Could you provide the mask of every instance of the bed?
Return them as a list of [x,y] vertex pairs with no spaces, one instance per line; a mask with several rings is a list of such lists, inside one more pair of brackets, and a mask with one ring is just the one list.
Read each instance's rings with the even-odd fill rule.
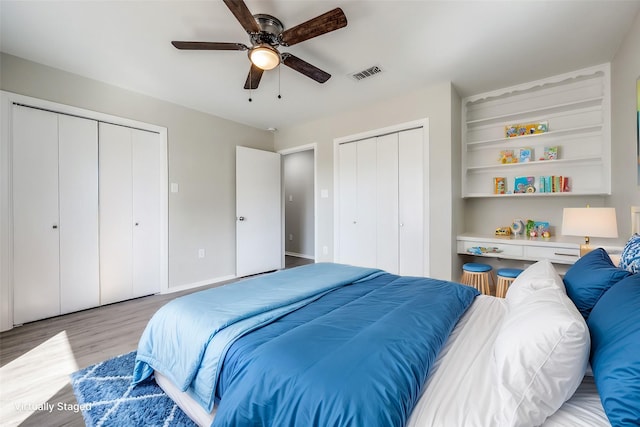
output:
[[[460,426],[577,426],[639,425],[640,411],[640,275],[614,265],[604,251],[597,250],[578,261],[562,280],[548,261],[541,261],[528,268],[512,285],[505,299],[485,296],[464,285],[434,279],[399,277],[377,270],[326,263],[309,265],[237,282],[244,291],[231,297],[240,302],[249,292],[249,307],[232,306],[224,319],[207,320],[211,302],[201,293],[170,307],[171,316],[150,321],[139,345],[134,382],[153,375],[162,389],[199,425],[243,426],[247,425]],[[223,343],[208,341],[224,333],[203,332],[203,341],[192,343],[194,324],[204,322],[215,331],[226,330],[218,325],[241,324]],[[640,236],[631,238],[621,256],[633,262],[627,247],[640,244]],[[209,290],[219,305],[228,297]],[[208,347],[223,349],[212,357]],[[266,294],[268,301],[253,305]],[[300,282],[313,284],[297,289]],[[215,359],[215,367],[203,359]]]

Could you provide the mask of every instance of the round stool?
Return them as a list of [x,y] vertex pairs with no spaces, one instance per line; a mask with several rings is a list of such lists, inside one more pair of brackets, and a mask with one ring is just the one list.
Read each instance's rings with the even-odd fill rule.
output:
[[510,285],[515,279],[523,270],[522,269],[508,268],[502,268],[497,271],[496,297],[504,298]]
[[489,264],[475,263],[466,263],[462,267],[463,271],[461,279],[461,283],[475,288],[483,294],[490,295],[489,278],[490,276],[493,283],[493,277],[491,274],[492,268]]

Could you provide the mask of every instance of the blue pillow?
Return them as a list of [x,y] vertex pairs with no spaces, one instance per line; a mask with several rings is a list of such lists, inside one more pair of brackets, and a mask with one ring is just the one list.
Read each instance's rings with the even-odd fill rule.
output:
[[567,293],[585,319],[587,319],[593,307],[606,291],[613,285],[631,274],[629,271],[616,267],[605,250],[601,248],[597,248],[579,259],[566,273],[563,280],[566,288]]
[[623,268],[633,273],[640,273],[640,234],[634,234],[629,240],[626,244],[621,254],[620,263],[620,268]]
[[591,354],[590,359],[595,381],[605,412],[613,426],[640,426],[640,274],[635,274],[624,279],[607,291],[594,307],[587,322],[591,336]]

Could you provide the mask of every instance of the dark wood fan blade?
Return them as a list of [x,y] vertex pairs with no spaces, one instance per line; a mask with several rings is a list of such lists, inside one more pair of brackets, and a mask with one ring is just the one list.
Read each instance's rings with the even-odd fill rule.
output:
[[264,70],[261,69],[252,64],[243,89],[257,89],[261,79]]
[[172,45],[178,49],[185,50],[239,50],[241,51],[249,49],[246,45],[240,43],[218,42],[206,42],[184,41],[171,41]]
[[320,83],[325,83],[331,76],[330,74],[324,71],[289,53],[283,53],[282,56],[282,62],[287,66],[291,68]]
[[301,42],[347,26],[347,20],[341,8],[336,8],[319,16],[282,32],[280,36],[280,44],[287,46],[291,46]]
[[245,30],[249,33],[256,33],[260,32],[260,28],[258,24],[246,5],[243,0],[223,0],[226,5],[230,10]]

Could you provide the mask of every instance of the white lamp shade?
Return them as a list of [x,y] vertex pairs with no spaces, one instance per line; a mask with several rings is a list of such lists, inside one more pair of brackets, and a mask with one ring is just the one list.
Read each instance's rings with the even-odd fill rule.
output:
[[249,52],[249,57],[252,63],[257,67],[263,70],[270,70],[274,68],[279,65],[280,61],[280,57],[277,51],[271,47],[266,45],[262,45],[252,48]]
[[618,234],[615,208],[598,208],[589,207],[585,208],[564,208],[563,212],[562,231],[562,235],[612,238],[617,238]]

